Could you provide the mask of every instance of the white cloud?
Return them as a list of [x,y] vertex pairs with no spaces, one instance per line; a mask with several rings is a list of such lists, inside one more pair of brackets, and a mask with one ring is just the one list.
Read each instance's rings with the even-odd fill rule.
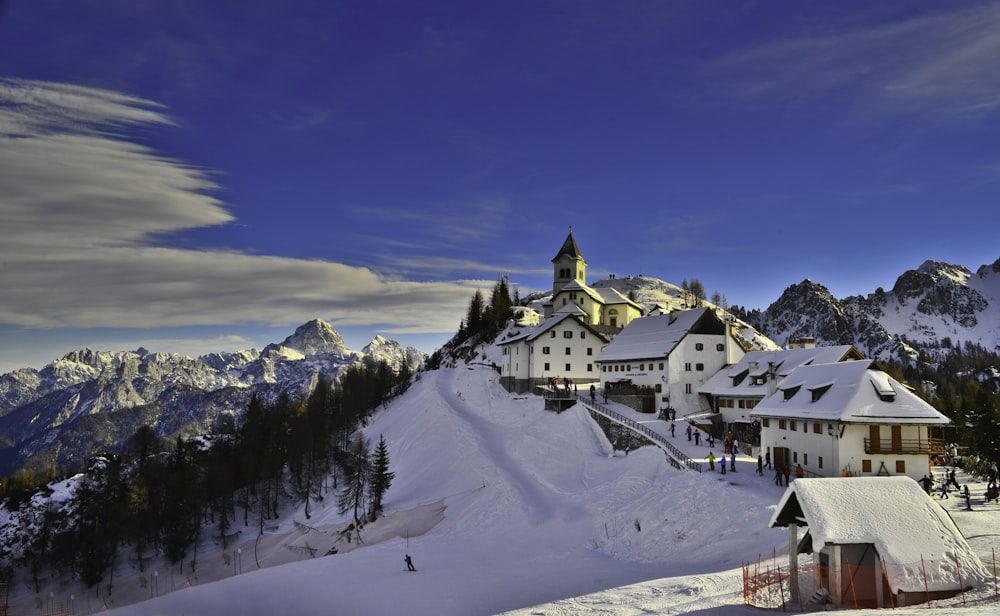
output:
[[453,332],[478,281],[419,283],[390,279],[369,269],[330,262],[248,254],[237,251],[181,249],[156,239],[179,231],[233,222],[234,216],[211,192],[216,187],[205,172],[128,141],[120,132],[131,123],[170,123],[154,103],[100,90],[58,84],[0,80],[0,284],[6,299],[0,306],[0,323],[31,327],[152,327],[243,323],[294,324],[319,316],[342,325],[390,324],[408,331]]
[[970,8],[965,5],[940,5],[949,9],[960,6],[957,10],[848,30],[821,36],[782,40],[718,59],[712,66],[725,80],[726,95],[745,99],[781,97],[785,101],[833,100],[867,109],[875,105],[879,110],[979,116],[1000,109],[1000,76],[995,69],[996,58],[1000,56],[1000,6],[992,5]]

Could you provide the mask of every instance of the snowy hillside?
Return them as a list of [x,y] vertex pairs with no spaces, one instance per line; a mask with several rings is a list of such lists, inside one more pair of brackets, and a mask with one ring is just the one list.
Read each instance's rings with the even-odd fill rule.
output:
[[[61,607],[73,597],[75,614],[105,610],[121,615],[371,614],[460,615],[494,614],[513,609],[525,615],[680,613],[759,614],[760,610],[742,606],[741,563],[776,554],[781,562],[788,533],[766,526],[785,489],[754,473],[750,459],[740,459],[737,472],[724,475],[673,470],[660,450],[647,446],[628,455],[615,452],[580,405],[560,414],[544,411],[540,398],[510,395],[497,385],[497,373],[485,367],[457,368],[427,372],[409,391],[379,414],[365,432],[372,441],[383,435],[388,442],[395,479],[386,497],[386,516],[362,529],[359,540],[347,541],[341,533],[348,523],[327,500],[327,510],[314,510],[307,527],[302,512],[293,513],[267,531],[255,549],[256,529],[246,528],[239,542],[226,551],[206,540],[198,552],[198,570],[161,567],[140,575],[127,564],[118,566],[112,598],[66,584],[44,600]],[[969,513],[954,499],[941,502],[967,534],[979,537],[978,552],[990,554],[989,536],[1000,532],[1000,507],[994,504]],[[11,607],[29,614],[36,597],[17,586]],[[676,445],[698,459],[708,454],[708,447],[691,445],[678,431]],[[405,571],[403,555],[410,554],[418,572]]]

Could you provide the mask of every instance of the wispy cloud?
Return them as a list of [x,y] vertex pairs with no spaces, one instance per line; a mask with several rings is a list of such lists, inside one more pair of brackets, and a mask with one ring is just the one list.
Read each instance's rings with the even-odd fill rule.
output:
[[994,4],[972,7],[960,4],[941,4],[945,12],[840,31],[831,34],[778,41],[717,59],[712,65],[714,75],[723,79],[725,95],[742,100],[764,98],[812,104],[819,100],[839,101],[862,108],[978,117],[1000,109],[1000,74],[994,68],[1000,53],[1000,7]]
[[293,324],[318,316],[343,325],[392,324],[399,328],[436,332],[453,331],[477,283],[463,281],[424,283],[393,279],[367,268],[322,261],[249,254],[233,250],[192,250],[172,247],[167,239],[173,232],[234,222],[235,216],[212,193],[216,186],[206,171],[160,155],[127,139],[126,128],[134,123],[170,124],[170,120],[155,103],[105,91],[59,84],[0,80],[0,285],[6,298],[0,307],[0,323],[31,327],[150,327],[244,323]]

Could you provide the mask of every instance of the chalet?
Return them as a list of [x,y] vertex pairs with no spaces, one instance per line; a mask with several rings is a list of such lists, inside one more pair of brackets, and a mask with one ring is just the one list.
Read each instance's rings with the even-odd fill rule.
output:
[[716,432],[731,433],[742,443],[759,444],[759,424],[751,420],[750,413],[765,397],[775,393],[777,382],[786,377],[795,369],[805,365],[822,364],[864,359],[863,355],[852,345],[817,347],[813,345],[809,347],[798,346],[784,350],[748,352],[737,362],[720,370],[707,380],[698,392],[702,400],[702,407],[711,409],[713,424]]
[[776,384],[775,393],[762,399],[750,413],[751,420],[759,420],[761,428],[760,442],[762,451],[770,452],[772,463],[777,467],[801,465],[810,476],[841,476],[905,475],[918,480],[928,472],[928,456],[944,452],[944,441],[933,437],[932,428],[949,424],[950,420],[878,367],[873,359],[798,366]]
[[568,312],[581,314],[587,323],[615,330],[623,328],[633,319],[643,315],[642,307],[613,288],[592,288],[586,284],[586,263],[574,238],[571,231],[553,260],[553,294],[551,299],[543,304],[544,318],[550,318],[556,314]]
[[661,409],[672,408],[679,416],[699,411],[698,391],[711,376],[724,366],[738,360],[745,352],[736,340],[731,325],[720,318],[710,308],[699,308],[634,319],[610,342],[597,359],[602,387],[608,391],[627,388],[652,402],[655,406],[650,409],[650,402],[644,402],[640,410],[652,412],[657,405]]
[[[807,604],[812,600],[842,608],[884,608],[904,606],[953,596],[962,591],[985,583],[991,576],[945,510],[936,504],[917,483],[906,477],[853,477],[849,478],[805,478],[795,480],[785,492],[769,524],[770,528],[785,527],[789,529],[789,578],[793,604]],[[797,565],[797,554],[812,555],[813,566],[807,576]],[[798,529],[806,526],[806,533],[800,539]]]
[[592,326],[581,313],[562,312],[533,328],[515,328],[498,342],[501,349],[501,384],[509,391],[524,392],[531,391],[534,387],[548,383],[549,379],[557,378],[563,383],[567,377],[579,385],[595,383],[600,379],[595,362],[601,350],[608,342],[608,338]]

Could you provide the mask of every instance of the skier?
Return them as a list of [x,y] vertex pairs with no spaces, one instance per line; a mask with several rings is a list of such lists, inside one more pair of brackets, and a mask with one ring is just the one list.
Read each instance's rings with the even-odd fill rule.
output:
[[966,503],[966,510],[972,511],[970,492],[967,483],[963,488],[963,495],[965,499]]
[[412,562],[412,560],[409,554],[405,554],[404,561],[407,567],[408,571],[416,571],[416,570]]
[[706,459],[709,462],[710,470],[714,472],[715,468],[714,462],[716,458],[711,450]]

